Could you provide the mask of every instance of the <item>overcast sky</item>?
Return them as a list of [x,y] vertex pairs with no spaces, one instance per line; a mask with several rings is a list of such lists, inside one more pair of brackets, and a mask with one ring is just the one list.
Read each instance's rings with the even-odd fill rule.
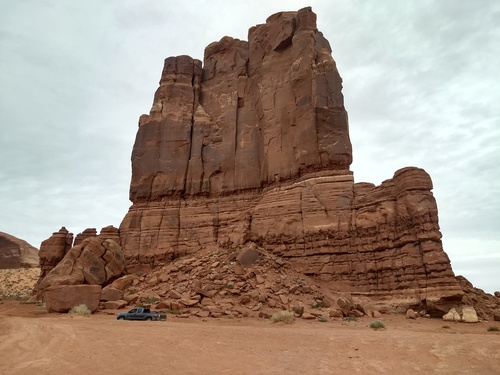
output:
[[165,57],[185,54],[202,59],[205,46],[227,35],[246,40],[248,29],[279,10],[295,10],[311,5],[318,16],[318,27],[330,42],[344,85],[345,104],[349,115],[354,161],[351,167],[357,182],[366,181],[378,184],[404,166],[417,166],[425,169],[433,179],[444,245],[456,274],[464,274],[474,285],[491,293],[500,287],[500,2],[495,0],[339,1],[226,1],[54,0],[0,0],[0,230],[26,240],[36,247],[63,225],[76,234],[88,227],[118,226],[129,208],[128,193],[131,174],[130,157],[140,115],[149,111]]

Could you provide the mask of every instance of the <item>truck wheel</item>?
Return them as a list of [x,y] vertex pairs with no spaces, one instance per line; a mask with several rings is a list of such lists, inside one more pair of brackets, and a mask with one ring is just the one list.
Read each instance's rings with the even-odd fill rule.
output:
[[153,320],[152,319],[151,317],[148,317],[144,320],[149,321]]
[[119,317],[118,320],[125,320],[125,318],[123,317]]

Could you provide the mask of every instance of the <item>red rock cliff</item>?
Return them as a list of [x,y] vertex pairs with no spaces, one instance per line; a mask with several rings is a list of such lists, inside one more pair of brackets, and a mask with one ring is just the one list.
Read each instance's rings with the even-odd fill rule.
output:
[[150,114],[141,116],[136,140],[132,154],[131,208],[120,226],[120,239],[129,263],[153,263],[214,247],[236,247],[251,241],[292,261],[307,274],[332,282],[332,287],[379,297],[408,297],[419,300],[459,299],[462,294],[441,243],[436,203],[431,192],[432,183],[428,174],[419,168],[404,168],[379,186],[364,183],[355,184],[349,168],[352,158],[347,116],[343,103],[341,79],[332,58],[329,43],[316,28],[316,17],[309,7],[295,12],[282,12],[269,17],[265,24],[251,27],[247,42],[226,37],[206,47],[204,64],[187,56],[167,57]]

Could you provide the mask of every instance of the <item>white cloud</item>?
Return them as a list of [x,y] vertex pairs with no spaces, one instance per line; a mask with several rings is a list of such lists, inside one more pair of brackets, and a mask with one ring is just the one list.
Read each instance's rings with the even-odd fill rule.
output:
[[318,16],[318,26],[330,43],[340,72],[344,79],[344,93],[354,151],[353,169],[356,180],[378,183],[392,176],[395,170],[410,165],[424,167],[433,178],[445,248],[457,270],[490,292],[500,288],[498,277],[491,267],[477,261],[462,261],[463,253],[472,248],[496,259],[499,253],[500,193],[499,165],[500,117],[500,46],[499,3],[492,0],[478,2],[385,0],[376,2],[352,0],[320,1],[254,1],[250,2],[196,1],[180,4],[152,1],[3,1],[0,21],[0,229],[37,245],[63,224],[76,233],[85,228],[119,224],[129,206],[130,155],[140,114],[148,112],[158,83],[164,57],[185,54],[202,59],[204,46],[226,35],[246,39],[248,29],[279,10],[295,10],[310,4]]

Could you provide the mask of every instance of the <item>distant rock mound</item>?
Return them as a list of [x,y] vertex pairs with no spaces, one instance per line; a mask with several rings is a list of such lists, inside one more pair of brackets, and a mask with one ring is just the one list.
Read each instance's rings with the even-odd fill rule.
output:
[[39,266],[39,260],[38,249],[29,244],[28,242],[6,233],[0,231],[0,269],[32,268]]
[[401,169],[379,186],[367,183],[355,183],[350,167],[352,156],[347,113],[344,107],[341,78],[331,55],[330,44],[316,28],[316,16],[309,7],[295,12],[280,12],[269,17],[264,24],[249,28],[248,42],[226,37],[205,47],[204,63],[186,56],[167,57],[149,114],[141,116],[132,155],[132,177],[129,196],[133,204],[120,226],[120,239],[131,271],[142,265],[155,267],[182,256],[208,251],[239,249],[252,241],[265,250],[290,262],[306,275],[330,284],[331,290],[346,291],[394,303],[420,305],[437,314],[451,304],[459,303],[464,293],[455,279],[448,256],[443,250],[431,178],[424,170],[413,167]]
[[463,276],[459,275],[460,276],[456,276],[460,286],[465,294],[463,300],[463,304],[473,306],[479,318],[484,319],[492,319],[495,313],[496,312],[500,312],[500,296],[490,294],[483,291],[482,289],[476,288]]

